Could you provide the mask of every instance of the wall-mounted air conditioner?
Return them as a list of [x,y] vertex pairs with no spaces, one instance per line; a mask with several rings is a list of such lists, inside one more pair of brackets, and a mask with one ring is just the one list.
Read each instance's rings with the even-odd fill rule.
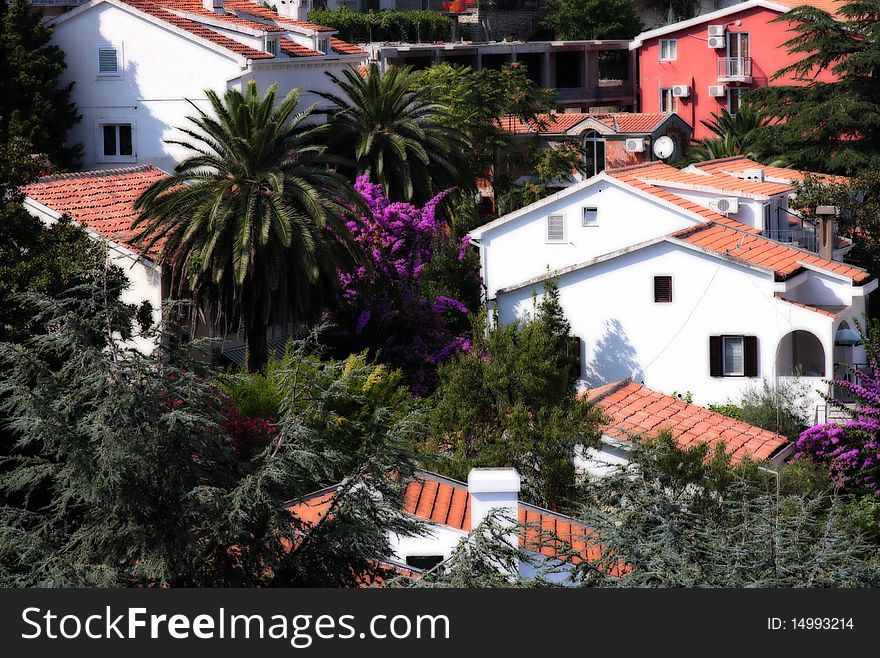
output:
[[708,47],[712,49],[722,49],[726,47],[726,40],[724,36],[713,36],[708,38],[707,43]]
[[708,88],[708,92],[710,97],[724,97],[726,94],[725,86],[721,85],[710,85]]
[[760,182],[763,182],[765,179],[765,170],[762,168],[752,168],[750,169],[745,169],[743,173],[745,180]]
[[708,25],[708,37],[723,37],[725,34],[725,25],[721,24],[717,24],[713,25]]
[[726,215],[735,214],[739,211],[739,199],[735,197],[722,197],[710,201],[709,206],[710,210]]
[[627,152],[632,152],[637,153],[644,152],[645,148],[645,140],[642,138],[627,138],[625,144],[625,148]]
[[674,85],[672,88],[672,93],[673,97],[680,98],[687,98],[690,94],[690,89],[688,85]]

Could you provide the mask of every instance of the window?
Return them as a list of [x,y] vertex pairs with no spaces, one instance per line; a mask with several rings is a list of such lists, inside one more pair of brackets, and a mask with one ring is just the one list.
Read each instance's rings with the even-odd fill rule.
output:
[[655,303],[672,303],[672,277],[668,275],[654,276],[654,299]]
[[564,215],[561,213],[555,213],[549,215],[547,219],[547,242],[556,243],[560,243],[565,241],[565,228]]
[[329,38],[319,38],[317,41],[317,49],[321,52],[325,54],[330,54],[330,42]]
[[744,60],[750,57],[750,44],[749,33],[739,32],[727,32],[727,52],[728,58]]
[[756,336],[725,335],[723,336],[710,336],[710,375],[714,377],[758,377],[758,363],[757,340]]
[[673,88],[661,88],[660,91],[660,105],[659,103],[660,112],[665,113],[674,113],[678,111],[678,99],[673,94]]
[[605,166],[605,138],[594,131],[586,131],[582,139],[583,146],[585,171],[587,175],[592,176],[597,174],[604,170]]
[[673,39],[660,39],[660,61],[672,61],[677,59],[677,40]]
[[109,45],[101,45],[97,47],[97,73],[100,78],[117,78],[121,77],[121,68],[120,64],[119,51],[115,46]]
[[278,56],[278,39],[267,39],[267,52],[274,57]]
[[582,226],[587,227],[598,226],[598,208],[594,207],[582,207]]
[[407,565],[421,570],[427,570],[432,568],[443,561],[443,555],[429,555],[427,556],[407,556],[405,560]]
[[101,123],[99,127],[99,137],[98,160],[105,162],[135,162],[134,139],[134,133],[132,123]]
[[727,91],[727,108],[729,113],[734,117],[743,104],[744,98],[749,90],[747,87],[730,87]]

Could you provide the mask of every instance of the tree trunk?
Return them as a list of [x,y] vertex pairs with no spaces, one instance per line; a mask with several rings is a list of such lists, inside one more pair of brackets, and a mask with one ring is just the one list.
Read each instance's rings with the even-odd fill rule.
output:
[[260,323],[253,323],[246,327],[246,342],[247,346],[246,359],[246,365],[248,373],[257,373],[268,361],[266,334],[266,328],[264,324]]

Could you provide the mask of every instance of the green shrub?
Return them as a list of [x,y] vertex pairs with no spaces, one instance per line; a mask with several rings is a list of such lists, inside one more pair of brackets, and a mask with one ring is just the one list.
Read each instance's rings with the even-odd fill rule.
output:
[[361,12],[355,12],[345,8],[335,10],[314,10],[309,13],[309,21],[337,29],[339,38],[351,42],[389,41],[428,42],[450,39],[452,34],[452,21],[448,17],[434,11],[400,11],[392,10]]

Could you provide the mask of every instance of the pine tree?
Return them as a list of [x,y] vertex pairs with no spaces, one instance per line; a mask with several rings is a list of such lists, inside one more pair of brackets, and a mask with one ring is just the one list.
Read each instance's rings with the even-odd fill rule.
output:
[[[774,20],[793,25],[794,36],[784,44],[788,51],[803,58],[777,72],[773,78],[794,75],[806,84],[765,87],[749,93],[749,101],[779,121],[759,129],[761,146],[768,152],[782,154],[794,165],[811,170],[846,173],[854,173],[869,167],[880,167],[880,86],[876,83],[880,72],[880,0],[845,0],[837,10],[837,19],[815,7],[799,6]],[[831,71],[838,79],[833,82],[824,82],[814,79],[819,71]]]
[[63,50],[50,43],[51,30],[27,0],[13,0],[8,5],[0,2],[0,143],[17,138],[24,139],[35,153],[45,154],[56,167],[71,168],[81,155],[82,145],[65,146],[70,129],[81,120],[71,99],[73,83],[58,87],[59,77],[66,67]]

